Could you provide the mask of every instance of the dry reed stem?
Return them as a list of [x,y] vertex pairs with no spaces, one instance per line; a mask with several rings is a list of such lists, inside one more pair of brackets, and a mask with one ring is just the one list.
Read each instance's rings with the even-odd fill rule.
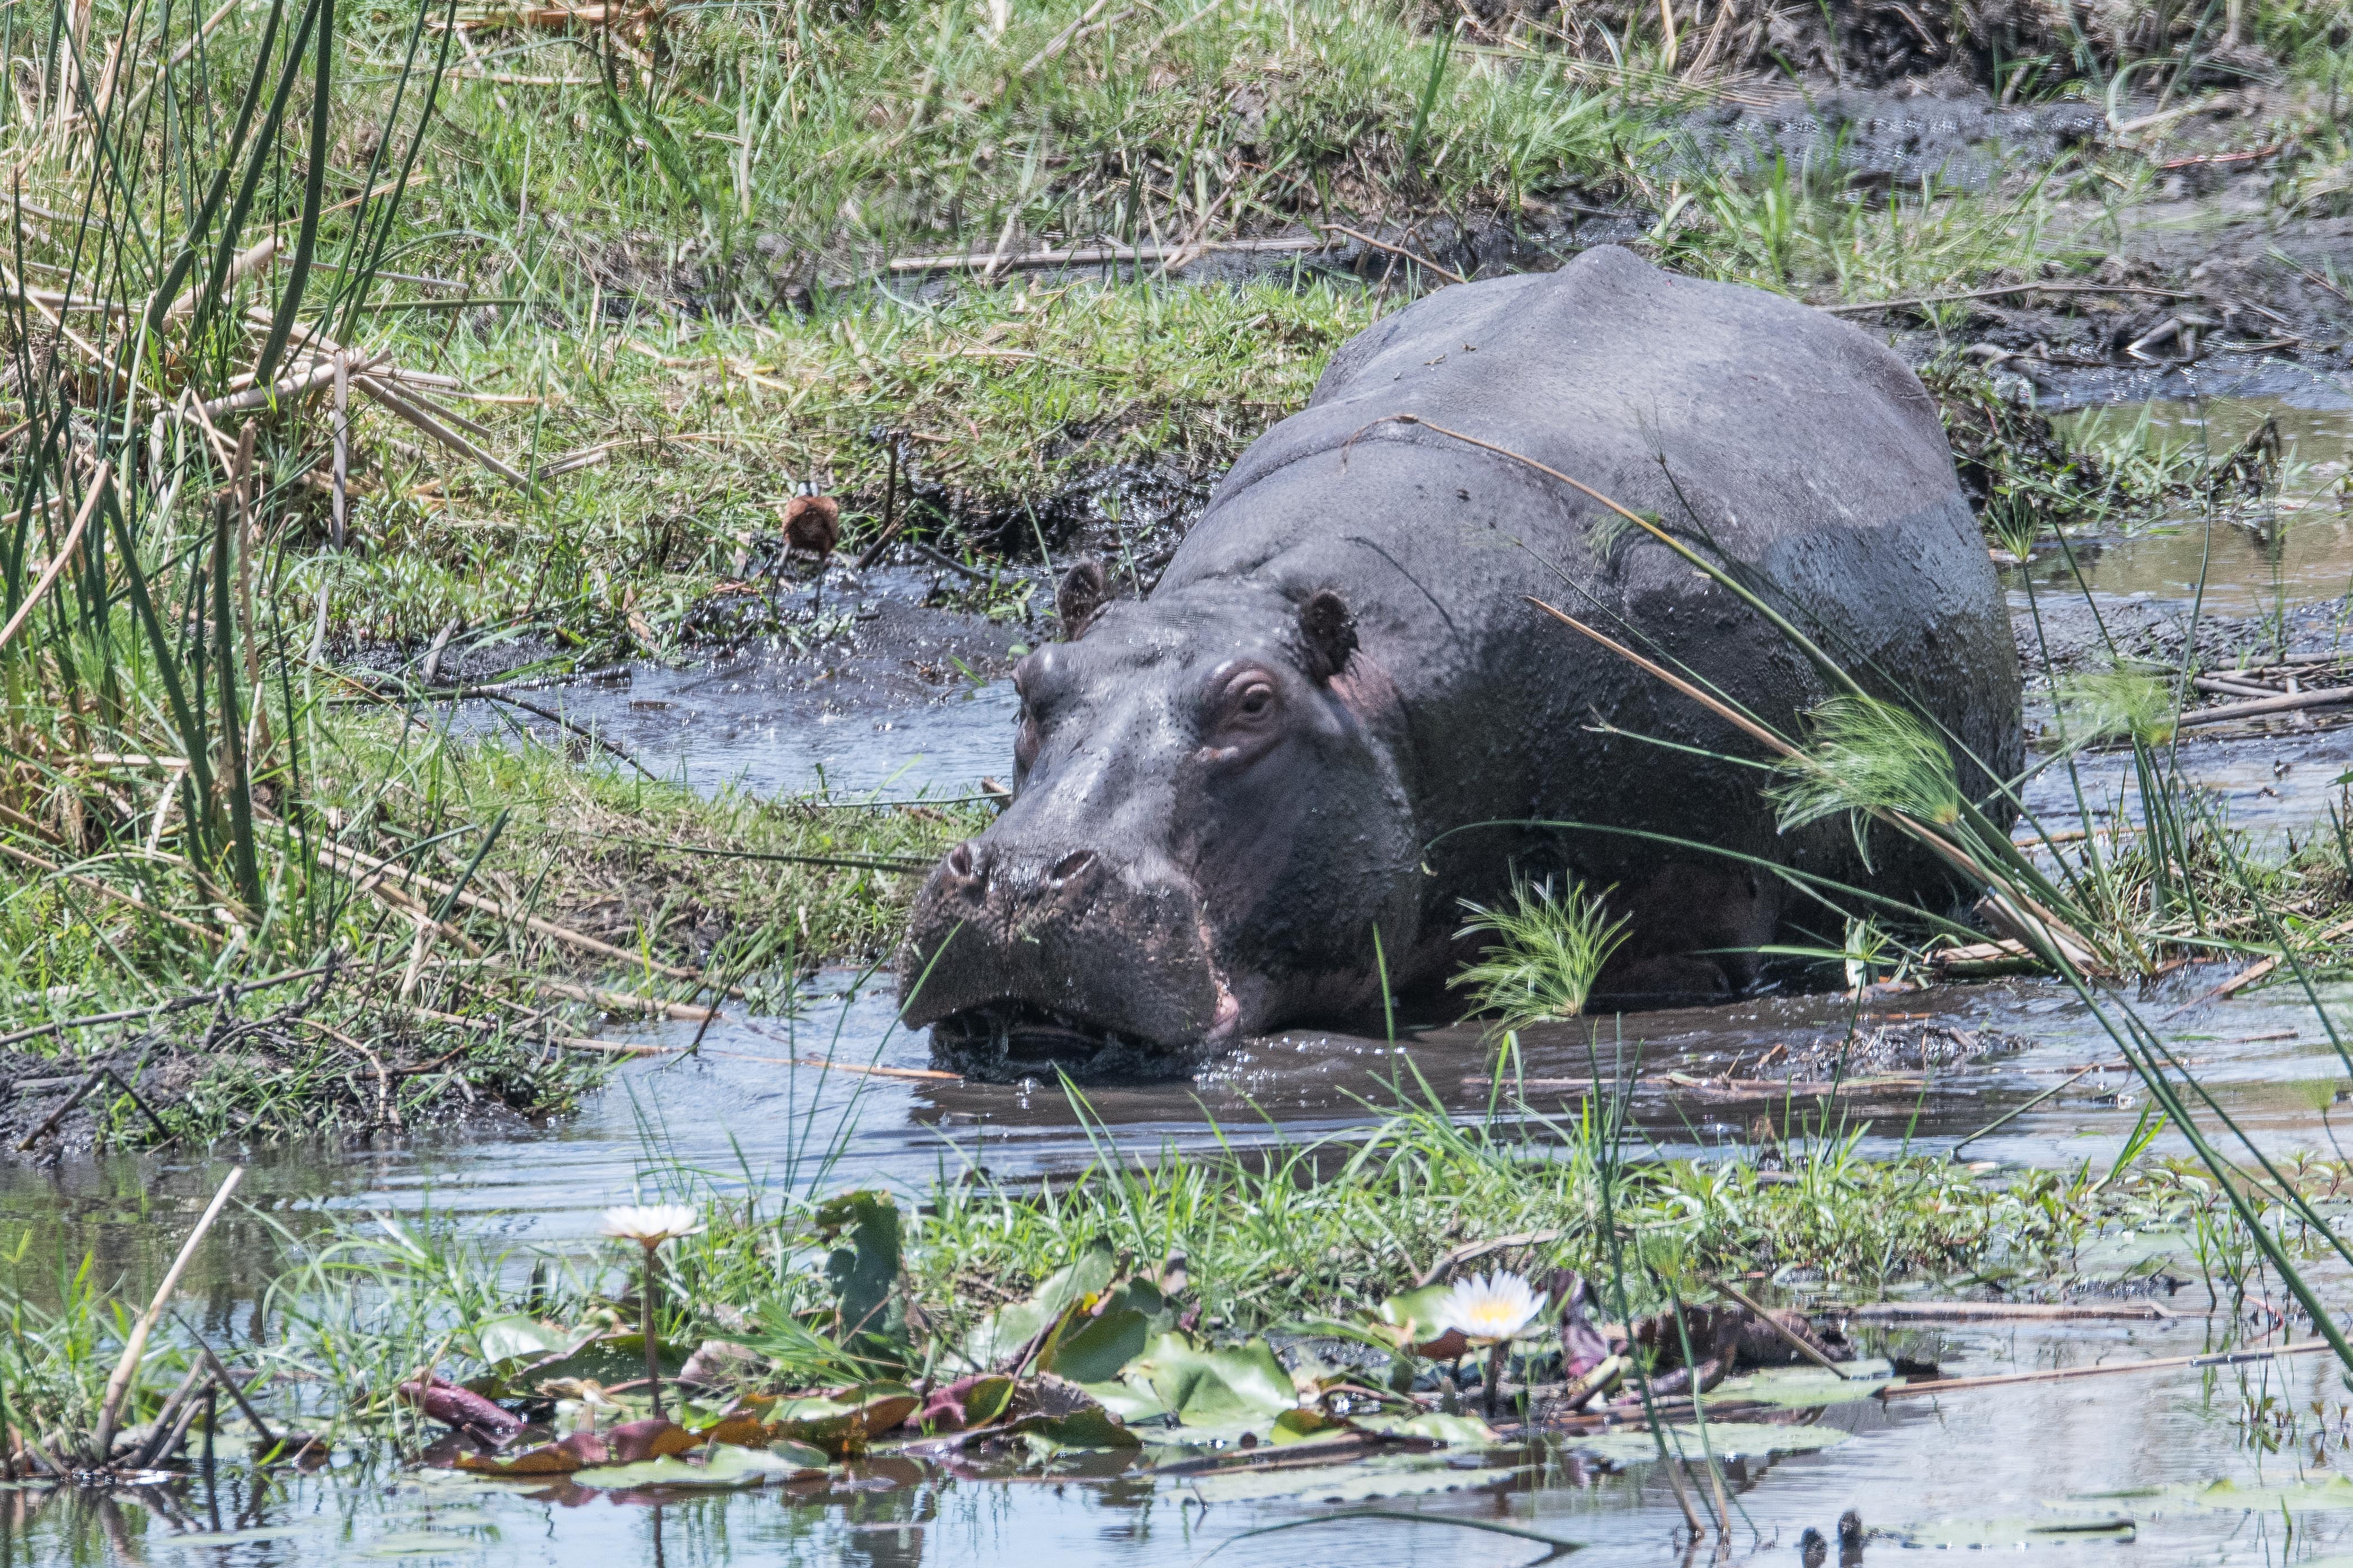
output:
[[2170,1357],[1890,1385],[1877,1392],[1882,1400],[1926,1395],[2006,1384],[2063,1381],[2129,1373],[2252,1363],[2333,1349],[2327,1340],[2313,1340],[2266,1349]]
[[100,466],[63,542],[16,612],[0,630],[0,649],[4,649],[30,616],[68,564],[90,521],[94,514],[111,475],[111,459]]
[[135,896],[100,880],[82,875],[0,839],[0,853],[29,865],[48,875],[58,877],[187,931],[206,942],[217,944],[222,939],[218,933],[174,913],[158,908]]
[[[701,982],[704,977],[700,970],[668,964],[628,951],[466,889],[459,889],[423,874],[331,840],[314,840],[322,856],[348,860],[353,865],[385,878],[397,878],[439,898],[455,897],[456,902],[512,924],[521,924],[539,934],[628,965],[647,967],[677,979]],[[725,994],[741,998],[741,988],[728,987]],[[346,868],[337,867],[347,875],[353,874]]]
[[147,1339],[196,1249],[244,1174],[244,1166],[233,1167],[183,1245],[142,1316],[135,1323],[104,1392],[90,1458],[93,1466],[104,1465],[109,1457],[122,1401],[142,1356]]
[[1461,273],[1407,247],[1387,242],[1343,225],[1325,224],[1318,226],[1327,232],[1335,232],[1347,236],[1366,246],[1403,259],[1413,265],[1433,271],[1457,284],[1466,284],[1471,280]]

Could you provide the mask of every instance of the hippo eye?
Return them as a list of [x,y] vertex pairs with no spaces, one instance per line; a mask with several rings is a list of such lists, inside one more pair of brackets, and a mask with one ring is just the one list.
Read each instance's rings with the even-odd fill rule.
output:
[[1229,677],[1219,692],[1209,714],[1213,729],[1227,728],[1256,732],[1264,731],[1280,708],[1280,694],[1274,682],[1262,669],[1244,668]]
[[1021,716],[1017,731],[1015,749],[1015,761],[1017,768],[1025,772],[1034,763],[1041,743],[1041,732],[1036,718],[1025,709]]

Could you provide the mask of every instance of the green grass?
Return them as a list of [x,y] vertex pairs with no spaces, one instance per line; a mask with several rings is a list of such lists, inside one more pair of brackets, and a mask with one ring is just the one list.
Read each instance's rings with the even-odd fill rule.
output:
[[[219,1026],[210,1007],[166,1016],[141,1042],[156,1065],[145,1093],[174,1136],[193,1142],[408,1129],[438,1116],[563,1110],[601,1077],[607,1058],[547,1051],[547,1035],[588,1035],[633,1008],[588,1005],[535,984],[552,976],[656,999],[689,1000],[703,990],[656,966],[705,971],[770,1009],[789,1007],[791,986],[819,962],[878,962],[888,955],[922,867],[981,824],[970,804],[870,809],[813,802],[768,803],[731,789],[708,796],[676,783],[650,783],[609,760],[581,763],[529,741],[459,743],[360,711],[314,718],[304,796],[280,804],[349,848],[395,862],[634,956],[622,960],[581,950],[496,911],[456,907],[443,918],[451,934],[419,948],[402,909],[364,890],[294,832],[260,835],[264,902],[258,920],[208,902],[204,883],[179,857],[100,856],[77,863],[79,878],[28,877],[0,891],[0,1032],[165,1000],[339,953],[344,972],[300,1023],[280,1016],[304,985],[243,997],[231,1016],[254,1026],[233,1049],[203,1044]],[[93,1100],[100,1140],[137,1145],[162,1135],[133,1101],[109,1088]],[[207,941],[106,900],[90,884],[117,889],[218,936]],[[68,1031],[16,1047],[39,1057],[114,1039],[108,1032]],[[139,795],[152,781],[120,769],[102,781],[97,801]],[[88,817],[83,831],[112,835]]]
[[[461,333],[408,363],[552,402],[546,408],[491,409],[485,417],[519,453],[541,461],[612,443],[631,444],[526,504],[490,475],[433,466],[443,484],[420,498],[417,471],[379,443],[410,433],[379,413],[362,416],[359,439],[385,467],[353,515],[364,554],[290,565],[285,592],[290,607],[312,605],[322,573],[331,586],[330,628],[339,642],[416,647],[453,617],[477,628],[556,633],[590,653],[671,650],[685,614],[733,572],[737,556],[776,542],[781,498],[805,479],[846,496],[844,551],[856,550],[879,525],[887,455],[870,432],[904,430],[915,478],[951,514],[927,508],[915,522],[923,534],[1110,464],[1163,458],[1205,477],[1223,468],[1268,424],[1303,405],[1330,352],[1374,319],[1372,301],[1353,287],[1268,285],[1168,291],[1145,285],[982,291],[922,309],[877,292],[859,310],[758,321],[649,321],[556,339],[520,318],[480,340]],[[651,649],[629,626],[632,610],[653,634]]]
[[[2195,1165],[2156,1158],[1987,1179],[1941,1156],[1866,1161],[1853,1152],[1862,1128],[1806,1136],[1811,1110],[1799,1107],[1781,1154],[1786,1172],[1760,1173],[1749,1149],[1696,1161],[1648,1160],[1612,1146],[1604,1118],[1498,1119],[1467,1125],[1409,1109],[1343,1139],[1209,1155],[1116,1156],[1039,1190],[952,1178],[901,1205],[909,1366],[927,1367],[986,1315],[1096,1247],[1141,1279],[1185,1278],[1178,1300],[1211,1338],[1227,1341],[1291,1326],[1364,1322],[1453,1251],[1486,1240],[1535,1235],[1479,1259],[1535,1274],[1558,1265],[1606,1281],[1624,1258],[1625,1302],[1638,1314],[1706,1294],[1707,1277],[1760,1273],[1822,1300],[1872,1300],[1894,1289],[1940,1295],[1992,1281],[2025,1299],[2057,1291],[2102,1265],[2086,1249],[2126,1232],[2179,1234],[2219,1300],[2255,1289],[2255,1253],[2227,1201]],[[272,1341],[283,1363],[316,1373],[297,1394],[313,1412],[354,1420],[389,1415],[388,1384],[433,1350],[448,1375],[470,1375],[499,1354],[482,1331],[520,1315],[562,1326],[632,1326],[637,1252],[621,1245],[522,1249],[493,1241],[465,1241],[432,1218],[352,1229],[310,1249],[280,1280],[270,1300],[286,1317]],[[661,1250],[659,1339],[679,1355],[706,1338],[750,1344],[765,1356],[771,1389],[854,1380],[856,1368],[829,1337],[818,1198],[676,1168],[653,1158],[640,1196],[695,1204],[709,1228]],[[2347,1179],[2341,1163],[2304,1157],[2291,1175],[2305,1194],[2327,1202]],[[824,1189],[822,1169],[794,1173]],[[2263,1223],[2294,1227],[2269,1205]]]

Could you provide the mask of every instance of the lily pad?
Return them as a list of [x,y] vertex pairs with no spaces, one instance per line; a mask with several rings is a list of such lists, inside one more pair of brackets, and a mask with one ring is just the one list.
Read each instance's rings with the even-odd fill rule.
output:
[[1352,1418],[1357,1428],[1394,1436],[1415,1436],[1435,1439],[1455,1448],[1477,1448],[1498,1446],[1502,1438],[1486,1422],[1475,1416],[1428,1412],[1408,1417],[1369,1415]]
[[1298,1394],[1289,1376],[1262,1339],[1230,1347],[1199,1348],[1181,1333],[1166,1332],[1155,1339],[1145,1353],[1129,1365],[1130,1379],[1140,1376],[1170,1411],[1187,1426],[1252,1418],[1266,1420],[1298,1406]]
[[1380,1323],[1396,1331],[1403,1343],[1417,1343],[1435,1339],[1442,1331],[1441,1308],[1453,1293],[1451,1285],[1436,1284],[1403,1292],[1382,1300],[1376,1311]]
[[1847,1378],[1816,1366],[1767,1368],[1728,1380],[1715,1391],[1715,1398],[1760,1403],[1788,1408],[1812,1408],[1855,1402],[1875,1396],[1883,1390],[1904,1381],[1892,1376],[1892,1364],[1882,1358],[1841,1363]]
[[2156,1497],[2168,1502],[2185,1504],[2199,1511],[2259,1511],[2276,1514],[2284,1508],[2291,1512],[2353,1509],[2353,1479],[2335,1477],[2327,1479],[2292,1484],[2241,1486],[2228,1478],[2210,1484],[2179,1483],[2160,1489]]
[[494,1367],[508,1362],[533,1360],[566,1353],[582,1342],[579,1335],[522,1314],[512,1314],[486,1321],[476,1328],[476,1342],[481,1359]]
[[[548,1359],[533,1363],[512,1377],[517,1385],[536,1387],[548,1383],[570,1380],[611,1384],[638,1381],[645,1375],[644,1338],[638,1332],[602,1335],[578,1343]],[[674,1378],[682,1370],[688,1352],[683,1348],[660,1343],[656,1353],[664,1378]]]
[[1210,1504],[1276,1500],[1336,1504],[1492,1488],[1508,1483],[1517,1472],[1514,1468],[1493,1467],[1462,1468],[1431,1455],[1379,1456],[1322,1468],[1244,1469],[1193,1478],[1184,1485]]
[[1108,1411],[1128,1424],[1165,1419],[1172,1414],[1149,1383],[1139,1378],[1134,1381],[1099,1382],[1080,1384],[1084,1390]]
[[2055,1520],[2043,1515],[1983,1520],[1948,1520],[1933,1521],[1898,1532],[1907,1544],[1919,1547],[2004,1549],[2130,1541],[2137,1534],[2134,1520],[2125,1516],[2104,1516],[2076,1520]]
[[824,1274],[836,1297],[840,1337],[846,1342],[869,1335],[888,1343],[904,1340],[904,1309],[894,1292],[902,1254],[901,1216],[890,1194],[874,1191],[856,1191],[836,1196],[820,1205],[815,1216],[820,1236],[838,1243],[828,1255]]
[[839,1458],[862,1451],[873,1438],[901,1426],[921,1403],[917,1395],[901,1384],[877,1383],[852,1389],[840,1398],[812,1397],[778,1400],[767,1413],[768,1432],[772,1437],[808,1444]]
[[1070,1264],[1044,1279],[1027,1300],[1008,1304],[988,1316],[967,1334],[961,1348],[962,1360],[974,1371],[984,1370],[1018,1352],[1081,1299],[1107,1289],[1114,1270],[1114,1256],[1108,1242],[1097,1242]]
[[1008,1434],[1043,1440],[1053,1447],[1064,1449],[1124,1450],[1141,1447],[1141,1438],[1108,1412],[1098,1406],[1055,1415],[1035,1415],[1020,1418],[1003,1429]]
[[[1764,1423],[1710,1421],[1706,1426],[1707,1447],[1717,1458],[1817,1451],[1847,1440],[1851,1434],[1837,1427]],[[1615,1463],[1632,1464],[1658,1458],[1659,1447],[1646,1426],[1630,1426],[1623,1430],[1577,1438],[1573,1447],[1580,1454]],[[1675,1425],[1665,1429],[1671,1450],[1679,1443],[1683,1454],[1694,1458],[1703,1453],[1701,1433],[1697,1426]]]
[[667,1456],[638,1463],[581,1469],[571,1478],[575,1484],[607,1489],[631,1489],[654,1487],[717,1489],[744,1489],[823,1473],[824,1463],[807,1464],[809,1451],[797,1445],[787,1445],[783,1452],[730,1445],[713,1445],[699,1458]]
[[1144,1352],[1155,1337],[1173,1329],[1176,1315],[1157,1289],[1146,1281],[1131,1279],[1096,1299],[1091,1307],[1083,1296],[1067,1310],[1060,1328],[1039,1356],[1039,1369],[1083,1384],[1111,1380]]

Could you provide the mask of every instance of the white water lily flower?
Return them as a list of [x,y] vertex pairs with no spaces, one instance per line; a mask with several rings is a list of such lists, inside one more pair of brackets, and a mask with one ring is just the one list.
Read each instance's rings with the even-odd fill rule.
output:
[[1474,1277],[1459,1281],[1439,1308],[1440,1326],[1459,1331],[1473,1342],[1500,1343],[1518,1336],[1542,1311],[1546,1301],[1522,1276],[1500,1269],[1483,1278]]
[[670,1239],[699,1234],[703,1228],[695,1207],[682,1205],[620,1205],[605,1211],[602,1221],[603,1235],[630,1240],[643,1247],[653,1247]]

